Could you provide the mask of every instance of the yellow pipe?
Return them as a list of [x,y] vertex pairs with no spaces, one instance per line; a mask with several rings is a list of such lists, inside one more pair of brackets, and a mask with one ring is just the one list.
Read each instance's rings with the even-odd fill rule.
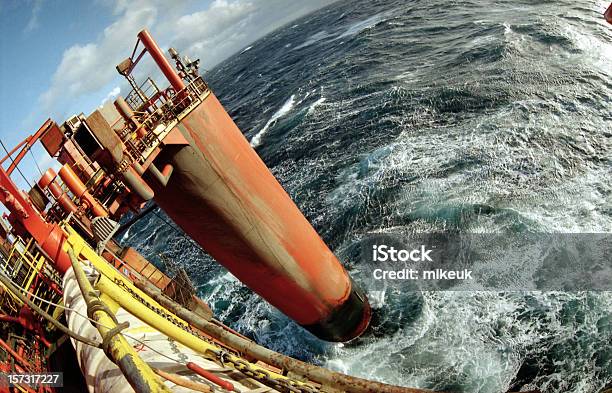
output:
[[[160,306],[158,311],[153,310],[147,306],[136,300],[108,278],[102,275],[96,284],[96,288],[105,295],[109,297],[120,306],[139,319],[170,338],[182,344],[196,352],[200,353],[213,360],[217,360],[215,353],[221,350],[221,348],[202,339],[184,330],[167,319],[169,317],[176,321],[180,320],[176,316]],[[259,366],[255,364],[250,364],[251,368],[269,375],[278,380],[287,380],[287,378],[281,374],[272,372],[268,369]],[[225,358],[233,362],[244,362],[244,360],[232,354],[226,354]],[[147,295],[145,301],[155,303]],[[164,317],[159,311],[165,314]]]
[[[163,383],[149,365],[142,360],[120,332],[112,332],[118,326],[109,311],[99,307],[92,313],[91,318],[96,321],[95,326],[104,340],[103,342],[109,341],[105,350],[107,356],[118,366],[132,387],[136,392],[167,393],[172,392]],[[104,304],[95,293],[73,251],[70,247],[68,253],[70,257],[75,275],[88,309],[95,303]]]
[[[65,225],[63,229],[67,232],[67,238],[64,244],[64,250],[67,251],[72,247],[76,255],[80,255],[83,259],[88,260],[101,275],[107,277],[111,280],[118,283],[127,290],[127,292],[133,293],[139,297],[145,299],[154,307],[159,308],[164,308],[156,302],[133,284],[132,281],[120,272],[92,249],[76,231],[68,225]],[[188,323],[179,318],[176,318],[177,322],[188,329]]]
[[[94,251],[71,226],[66,225],[64,229],[69,234],[64,246],[68,251],[71,245],[76,253],[91,263],[101,274],[99,280],[96,284],[96,289],[112,299],[118,305],[150,326],[174,340],[197,352],[216,360],[214,353],[224,349],[206,341],[185,330],[190,330],[189,324],[169,311],[154,300],[148,295],[139,289],[127,278]],[[278,380],[290,380],[286,377],[254,364],[249,364],[253,369],[269,375]],[[227,353],[226,358],[231,361],[243,362],[243,359]]]
[[[121,307],[141,320],[169,337],[198,352],[207,354],[209,350],[217,351],[219,348],[186,331],[173,323],[168,321],[167,316],[176,317],[167,311],[166,317],[148,307],[128,294],[111,280],[104,276],[101,276],[95,286],[99,291],[108,296]],[[165,311],[160,305],[159,311]]]

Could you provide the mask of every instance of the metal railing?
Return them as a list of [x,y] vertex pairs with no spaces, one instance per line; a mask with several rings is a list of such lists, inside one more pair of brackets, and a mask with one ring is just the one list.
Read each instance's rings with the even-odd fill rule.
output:
[[[0,252],[0,269],[20,288],[34,295],[31,300],[50,315],[59,315],[59,310],[52,303],[58,304],[62,302],[62,295],[56,290],[52,289],[50,285],[56,285],[56,288],[61,288],[61,280],[56,271],[48,265],[48,261],[37,248],[33,239],[27,242],[18,236],[11,245],[6,240]],[[24,304],[9,291],[4,291],[0,296],[0,309],[9,315],[17,315]],[[40,299],[48,301],[48,303]]]
[[136,89],[132,89],[125,99],[128,104],[132,108],[137,112],[146,102],[142,100],[141,94],[145,96],[148,99],[160,93],[160,90],[154,81],[149,77],[138,87],[138,92]]
[[[133,137],[135,131],[131,131],[131,136],[127,138],[124,142],[129,153],[134,159],[140,160],[142,153],[158,145],[161,141],[158,135],[154,132],[159,124],[168,124],[174,120],[178,121],[183,115],[202,102],[203,98],[210,92],[209,87],[200,75],[191,82],[183,89],[178,92],[174,92],[170,90],[162,91],[157,90],[158,97],[151,103],[149,108],[143,108],[144,103],[138,106],[138,101],[134,104],[126,100],[135,111],[136,116],[138,120],[147,130],[147,134],[138,139]],[[128,97],[138,94],[133,90]],[[149,98],[150,101],[155,97],[153,96]],[[168,96],[171,92],[173,96]],[[133,103],[136,98],[132,98]]]

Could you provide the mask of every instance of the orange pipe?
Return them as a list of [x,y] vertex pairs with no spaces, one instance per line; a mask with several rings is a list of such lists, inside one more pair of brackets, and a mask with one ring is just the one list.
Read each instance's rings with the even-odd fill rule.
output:
[[73,194],[76,197],[85,202],[91,209],[94,215],[98,217],[107,215],[107,211],[87,190],[85,184],[81,181],[73,170],[65,163],[59,171],[59,176]]
[[206,370],[193,362],[189,362],[186,364],[187,368],[208,380],[228,391],[235,391],[233,384],[229,382],[222,379],[211,372]]
[[39,187],[44,190],[45,189],[51,184],[56,177],[57,175],[53,169],[52,168],[48,168],[46,172],[42,175],[38,182]]
[[73,213],[79,209],[77,207],[67,194],[63,191],[60,185],[55,180],[57,175],[53,169],[49,168],[43,175],[38,182],[39,187],[44,190],[44,189],[48,188],[51,193],[64,211],[68,213],[72,212]]
[[59,172],[59,176],[76,198],[81,198],[87,191],[85,184],[80,180],[75,172],[70,168],[68,164],[64,164]]
[[155,41],[151,36],[148,30],[144,29],[137,35],[153,59],[172,86],[176,92],[178,92],[184,89],[185,85],[183,81],[175,71]]
[[207,99],[186,116],[176,128],[191,145],[178,149],[167,149],[160,154],[158,162],[171,164],[174,170],[166,187],[151,181],[157,204],[188,234],[240,280],[281,311],[319,337],[331,341],[347,341],[360,335],[368,327],[371,311],[365,294],[353,284],[351,278],[250,145],[214,95],[210,94]]

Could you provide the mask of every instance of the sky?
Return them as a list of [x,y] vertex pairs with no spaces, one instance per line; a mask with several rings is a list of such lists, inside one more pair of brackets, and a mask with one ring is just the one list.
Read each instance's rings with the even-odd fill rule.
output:
[[[182,55],[200,59],[201,70],[210,69],[223,60],[274,30],[297,18],[333,2],[333,0],[102,0],[81,1],[62,0],[0,0],[0,138],[9,150],[27,136],[34,133],[48,117],[61,124],[69,116],[83,112],[87,114],[106,101],[127,93],[124,80],[115,70],[115,65],[130,55],[136,42],[136,34],[147,27],[164,51],[171,46],[177,48]],[[39,175],[34,163],[35,159],[44,170],[51,162],[43,148],[38,144],[29,158],[24,161],[22,170],[30,181]],[[25,180],[16,179],[21,187],[25,187]],[[152,63],[144,62],[144,69],[152,67]]]

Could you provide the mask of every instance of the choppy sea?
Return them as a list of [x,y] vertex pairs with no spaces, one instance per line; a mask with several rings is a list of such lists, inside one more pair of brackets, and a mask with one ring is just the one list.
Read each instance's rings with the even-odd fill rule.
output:
[[[564,233],[611,232],[612,224],[612,29],[601,16],[608,3],[604,1],[415,0],[411,1],[340,1],[295,21],[258,40],[204,75],[239,127],[306,216],[364,289],[371,288],[371,275],[361,269],[355,249],[363,238],[374,233],[422,233],[450,230],[471,233],[559,232]],[[601,392],[612,380],[612,292],[412,292],[396,287],[368,292],[375,312],[369,333],[349,344],[329,344],[316,339],[251,292],[163,219],[168,220],[160,211],[135,224],[123,239],[157,262],[162,251],[186,268],[200,293],[221,320],[272,349],[346,373],[400,385],[463,392],[493,393],[537,389],[543,392]]]

